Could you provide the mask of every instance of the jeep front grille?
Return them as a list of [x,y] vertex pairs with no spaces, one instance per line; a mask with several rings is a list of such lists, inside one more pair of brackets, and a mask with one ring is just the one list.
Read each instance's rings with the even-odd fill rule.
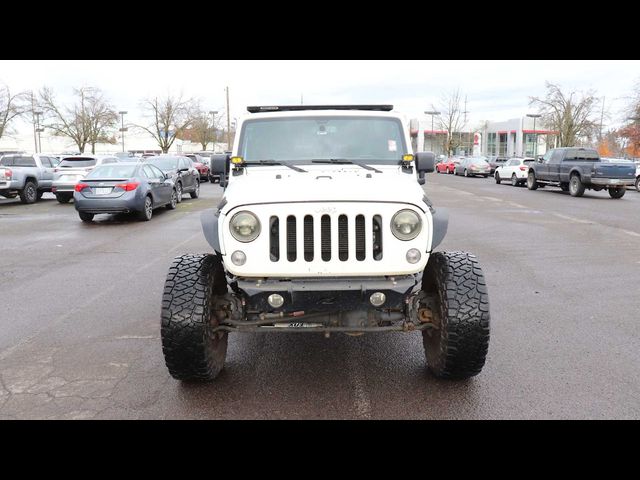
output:
[[[322,261],[329,262],[334,255],[341,261],[348,261],[352,254],[357,262],[372,259],[378,261],[382,259],[382,223],[380,215],[374,215],[368,224],[363,214],[359,214],[350,216],[343,214],[333,217],[327,214],[319,215],[308,215],[300,216],[300,221],[294,214],[282,218],[286,225],[286,259],[290,262],[297,262],[299,254],[298,248],[303,247],[302,257],[305,262],[313,262],[315,257],[316,241],[320,241],[320,257]],[[269,243],[270,260],[274,262],[280,261],[280,220],[278,216],[270,216]],[[371,245],[366,244],[366,232],[367,224],[371,231]],[[336,251],[332,251],[332,227],[334,235],[338,234],[333,243],[337,247]],[[302,236],[302,245],[298,241],[298,235]]]

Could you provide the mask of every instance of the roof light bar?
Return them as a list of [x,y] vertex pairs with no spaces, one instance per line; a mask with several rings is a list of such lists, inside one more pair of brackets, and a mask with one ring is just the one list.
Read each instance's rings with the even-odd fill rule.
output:
[[248,106],[247,109],[250,113],[256,113],[274,111],[294,111],[317,110],[358,110],[381,111],[389,111],[393,110],[393,105],[286,105],[284,106]]

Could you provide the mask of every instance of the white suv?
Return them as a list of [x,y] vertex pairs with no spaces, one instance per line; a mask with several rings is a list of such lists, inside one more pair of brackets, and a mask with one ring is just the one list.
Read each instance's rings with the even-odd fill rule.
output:
[[494,173],[494,177],[497,184],[499,184],[503,181],[507,180],[511,182],[512,186],[524,185],[526,182],[529,169],[529,165],[535,162],[534,158],[527,157],[525,158],[512,158],[497,167]]
[[162,299],[162,343],[167,367],[174,378],[185,380],[212,380],[223,368],[229,332],[322,332],[327,337],[335,331],[355,335],[371,332],[421,331],[428,365],[436,377],[465,378],[478,374],[484,365],[489,339],[489,307],[486,283],[475,256],[464,252],[433,252],[447,231],[447,213],[433,206],[423,191],[424,174],[434,170],[434,155],[425,151],[413,155],[406,121],[386,105],[248,107],[250,114],[239,123],[232,154],[212,156],[212,171],[220,176],[224,195],[218,207],[202,215],[203,232],[214,253],[177,256],[169,270]]

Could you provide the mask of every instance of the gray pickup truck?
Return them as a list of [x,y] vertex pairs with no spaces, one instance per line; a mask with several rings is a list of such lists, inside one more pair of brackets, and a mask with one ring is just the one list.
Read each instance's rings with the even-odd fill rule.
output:
[[47,156],[36,154],[32,155],[24,154],[11,154],[0,157],[0,195],[6,198],[14,198],[19,195],[22,203],[29,204],[34,203],[42,197],[43,193],[47,192],[51,192],[52,183],[54,174],[54,167],[57,163]]
[[527,179],[527,186],[530,191],[548,185],[558,186],[564,191],[569,191],[572,196],[579,197],[584,194],[585,189],[592,189],[596,191],[606,189],[612,198],[617,199],[624,197],[627,186],[633,186],[635,181],[635,167],[631,164],[602,162],[597,151],[593,149],[570,147],[551,149],[539,160],[530,164]]

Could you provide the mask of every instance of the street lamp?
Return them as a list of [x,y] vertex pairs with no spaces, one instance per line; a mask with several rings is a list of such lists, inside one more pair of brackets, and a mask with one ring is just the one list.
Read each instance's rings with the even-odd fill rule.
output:
[[216,138],[215,131],[215,115],[218,114],[218,111],[209,111],[209,112],[212,116],[212,120],[213,140],[213,146],[212,150],[215,151],[215,142]]
[[[41,111],[34,111],[33,113],[35,116],[35,127],[34,132],[38,132],[38,141],[36,145],[35,144],[36,149],[36,153],[41,153],[41,143],[40,132],[44,130],[40,128],[39,121],[39,116],[43,114],[43,112]],[[35,137],[34,140],[35,142]]]
[[537,158],[537,146],[538,142],[537,140],[536,123],[536,119],[541,117],[543,115],[539,114],[527,114],[526,116],[534,119],[534,124],[533,128],[535,141],[534,146],[534,158],[538,159]]
[[124,153],[125,149],[125,132],[129,130],[128,129],[124,127],[124,115],[128,113],[127,111],[121,111],[117,112],[121,115],[121,122],[122,127],[118,130],[121,132],[122,138],[122,150]]
[[431,149],[432,153],[434,151],[433,144],[433,140],[435,135],[434,132],[434,116],[439,114],[440,116],[441,112],[435,111],[425,111],[424,113],[428,115],[431,115],[432,119],[432,125],[431,136],[432,134],[431,141]]

